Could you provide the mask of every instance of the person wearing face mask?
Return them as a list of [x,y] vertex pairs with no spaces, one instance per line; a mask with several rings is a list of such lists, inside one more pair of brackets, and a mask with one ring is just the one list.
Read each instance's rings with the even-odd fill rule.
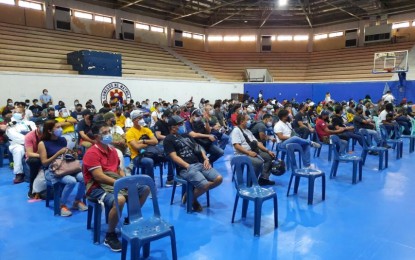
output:
[[78,188],[72,208],[81,211],[87,211],[88,209],[86,205],[81,201],[85,194],[85,185],[82,172],[76,173],[71,175],[67,175],[59,177],[49,168],[50,164],[57,158],[63,155],[72,152],[67,147],[66,139],[61,136],[63,131],[59,123],[54,120],[49,120],[44,123],[41,141],[38,146],[38,151],[42,165],[46,168],[45,173],[45,178],[54,184],[59,182],[65,185],[62,191],[60,202],[60,215],[63,217],[70,217],[72,214],[67,205],[69,201],[69,197],[78,182]]
[[123,109],[121,107],[117,107],[116,111],[115,112],[116,125],[122,128],[123,130],[125,127],[126,118],[123,113]]
[[[176,165],[177,173],[181,177],[193,184],[195,188],[193,192],[193,203],[192,201],[193,209],[197,212],[201,212],[203,209],[197,199],[199,197],[207,191],[219,186],[222,182],[223,178],[212,166],[205,152],[203,150],[199,155],[195,153],[194,147],[196,144],[195,140],[188,134],[186,134],[185,126],[183,125],[184,119],[179,116],[175,115],[169,118],[168,122],[170,133],[164,140],[164,149],[166,154],[169,155],[172,160]],[[184,194],[181,202],[185,203],[187,198],[187,194]]]
[[267,149],[262,143],[258,141],[249,129],[251,122],[250,116],[244,113],[237,116],[237,127],[234,128],[231,133],[231,139],[234,150],[234,154],[237,156],[242,155],[246,155],[251,161],[253,165],[256,175],[259,179],[258,180],[258,184],[262,186],[269,185],[275,185],[275,182],[269,179],[272,164],[272,160],[275,158],[275,154]]
[[190,120],[185,122],[186,131],[190,137],[194,138],[196,142],[200,144],[209,156],[209,159],[212,164],[221,157],[223,156],[224,152],[219,146],[215,144],[217,140],[215,136],[211,133],[211,128],[209,122],[206,118],[202,119],[203,114],[200,110],[196,108],[192,108],[190,111]]
[[77,128],[79,139],[79,145],[87,149],[94,143],[94,141],[90,136],[93,119],[93,113],[88,109],[84,109],[86,110],[82,111],[83,119],[78,123]]
[[[158,142],[152,131],[147,127],[143,117],[144,112],[140,110],[135,110],[130,113],[130,117],[133,123],[133,127],[130,128],[126,133],[126,141],[131,153],[131,160],[136,167],[141,167],[143,171],[143,174],[149,175],[154,180],[154,162],[152,158],[138,156],[141,150],[145,149],[150,145],[157,145]],[[145,135],[149,138],[147,139],[141,138]]]
[[301,103],[298,108],[299,109],[298,113],[294,116],[294,119],[292,124],[293,128],[295,131],[299,136],[300,137],[304,139],[308,139],[309,135],[314,132],[314,130],[309,123],[306,111],[307,111],[308,105],[305,103]]
[[25,113],[25,108],[20,107],[16,109],[13,115],[10,123],[6,130],[6,134],[10,142],[9,149],[13,157],[14,164],[13,165],[13,173],[15,174],[14,183],[15,185],[24,181],[24,167],[23,163],[24,151],[24,145],[25,135],[31,131],[36,129],[34,122],[30,121],[24,119]]
[[219,122],[219,120],[216,116],[215,110],[213,109],[211,104],[207,103],[204,108],[204,120],[208,122],[210,126],[211,130],[211,134],[215,135],[216,139],[217,139],[217,143],[222,150],[224,150],[229,141],[229,136],[225,133],[226,131],[225,127],[222,127]]
[[[125,173],[122,167],[116,150],[110,145],[113,141],[110,126],[102,122],[103,123],[94,123],[92,127],[92,132],[94,136],[95,143],[85,154],[83,158],[83,173],[87,188],[86,194],[90,199],[102,200],[106,208],[110,209],[108,216],[108,226],[105,238],[104,245],[108,246],[112,251],[118,252],[122,250],[122,246],[115,231],[118,221],[118,216],[114,201],[117,199],[121,209],[121,211],[126,201],[125,196],[120,195],[115,199],[113,187],[116,180],[125,176]],[[140,206],[143,206],[150,192],[148,187],[144,186],[138,186],[137,190],[139,197]],[[109,120],[109,115],[107,115]]]
[[277,138],[277,148],[283,149],[285,150],[287,144],[294,143],[300,144],[303,150],[303,155],[302,159],[304,167],[310,167],[310,146],[316,148],[320,148],[321,146],[320,144],[297,136],[293,130],[290,121],[289,112],[285,109],[280,109],[278,116],[280,120],[274,127],[274,132]]
[[271,115],[269,114],[265,114],[262,120],[258,122],[253,126],[252,126],[250,130],[257,140],[261,142],[266,148],[266,142],[269,140],[275,143],[276,139],[272,136],[267,135],[267,133],[268,129],[272,128],[273,124],[273,120]]
[[39,100],[41,103],[43,108],[47,108],[49,104],[53,104],[53,100],[51,96],[48,94],[48,90],[46,89],[45,89],[42,91],[42,95],[40,95]]
[[41,169],[42,164],[40,160],[40,156],[38,152],[38,145],[41,139],[43,131],[43,124],[47,118],[37,118],[35,122],[36,129],[32,131],[25,135],[25,140],[24,144],[26,159],[26,163],[28,164],[30,172],[30,176],[28,196],[29,199],[39,199],[39,194],[35,194],[31,191],[33,191],[33,185],[36,178],[38,174]]
[[38,105],[38,99],[34,99],[32,100],[33,104],[29,108],[32,112],[34,118],[40,117],[41,116],[42,108],[42,107]]
[[0,113],[1,113],[6,110],[13,110],[14,108],[14,104],[12,99],[7,99],[6,105],[3,107],[1,109]]
[[162,111],[163,109],[160,103],[156,103],[154,106],[155,110],[151,113],[151,119],[150,128],[153,129],[156,123],[160,118],[161,120]]
[[104,114],[102,118],[102,119],[109,128],[112,136],[112,141],[110,144],[115,147],[120,161],[120,166],[123,170],[125,173],[124,155],[126,151],[127,145],[126,146],[125,134],[124,130],[119,126],[116,125],[116,121],[115,116],[112,112],[107,112],[109,113]]
[[77,122],[76,118],[71,117],[68,109],[66,108],[61,108],[59,111],[59,117],[56,118],[56,121],[59,122],[63,130],[63,134],[62,137],[63,137],[67,140],[67,144],[69,149],[73,149],[75,146],[76,142],[75,125]]
[[71,113],[71,117],[76,119],[78,123],[81,119],[82,120],[83,116],[82,118],[82,113],[83,109],[82,104],[78,104],[75,106],[75,110],[72,112]]

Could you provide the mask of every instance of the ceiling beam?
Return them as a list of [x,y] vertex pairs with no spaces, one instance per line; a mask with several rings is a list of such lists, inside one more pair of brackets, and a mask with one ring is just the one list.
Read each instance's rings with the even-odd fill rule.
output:
[[332,7],[336,8],[341,11],[350,15],[351,16],[352,16],[358,19],[359,20],[360,20],[362,19],[358,16],[346,10],[341,7],[335,5],[327,1],[324,2],[324,3]]
[[191,16],[197,14],[202,13],[208,11],[214,10],[219,8],[225,6],[238,3],[243,1],[245,0],[238,0],[236,1],[230,2],[226,2],[226,3],[211,7],[187,14],[178,16],[178,17],[173,18],[170,20],[175,20]]
[[273,9],[272,11],[271,9],[269,13],[262,22],[260,26],[258,27],[261,28],[262,28],[268,20],[272,14],[273,13]]
[[300,1],[302,0],[298,0],[298,2],[300,5],[303,11],[303,13],[305,16],[308,23],[311,29],[312,27],[313,29],[313,26],[309,17],[309,16],[306,11],[304,7],[304,4]]
[[133,5],[134,5],[143,1],[145,0],[136,0],[132,2],[131,2],[121,6],[121,7],[118,8],[120,9],[126,8]]
[[244,11],[251,7],[261,3],[264,0],[258,0],[258,1],[236,12],[235,12],[221,20],[209,26],[209,27],[213,27],[223,22],[224,21],[229,20],[227,19],[231,18],[236,15],[239,14]]

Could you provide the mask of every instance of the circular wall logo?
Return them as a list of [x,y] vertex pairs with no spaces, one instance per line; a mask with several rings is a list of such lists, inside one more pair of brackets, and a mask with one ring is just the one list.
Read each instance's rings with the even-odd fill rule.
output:
[[129,103],[131,98],[131,94],[128,88],[123,84],[119,82],[114,82],[107,84],[103,89],[101,95],[101,102],[102,104],[105,100],[109,103],[117,103],[122,104],[126,102]]

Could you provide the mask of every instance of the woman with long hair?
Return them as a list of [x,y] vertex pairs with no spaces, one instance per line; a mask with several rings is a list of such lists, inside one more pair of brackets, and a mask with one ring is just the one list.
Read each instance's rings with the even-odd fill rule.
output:
[[65,185],[64,189],[63,189],[60,202],[61,202],[61,216],[66,217],[71,216],[72,213],[67,206],[69,196],[73,190],[77,182],[79,182],[76,196],[72,208],[81,211],[86,211],[87,209],[86,205],[81,200],[85,194],[85,186],[82,171],[78,173],[61,177],[57,176],[48,166],[57,158],[70,151],[67,147],[67,141],[62,135],[62,129],[59,123],[54,120],[49,120],[44,123],[43,132],[41,139],[41,141],[38,146],[38,150],[43,166],[48,167],[45,173],[47,179],[52,181],[53,184],[59,182]]

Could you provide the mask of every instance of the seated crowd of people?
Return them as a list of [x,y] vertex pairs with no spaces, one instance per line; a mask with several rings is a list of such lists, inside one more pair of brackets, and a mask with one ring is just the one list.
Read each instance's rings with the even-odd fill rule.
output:
[[[152,103],[148,100],[127,102],[116,99],[103,103],[102,108],[96,109],[91,99],[86,102],[85,107],[76,99],[69,109],[62,100],[54,107],[52,98],[45,89],[39,99],[14,102],[10,98],[1,110],[0,135],[0,165],[4,164],[3,157],[7,153],[14,176],[14,184],[29,181],[28,198],[33,199],[45,198],[46,181],[65,184],[61,196],[60,215],[66,217],[72,215],[71,210],[87,211],[87,207],[82,200],[85,196],[102,201],[110,209],[105,244],[115,251],[121,251],[121,245],[115,232],[118,219],[114,203],[116,198],[121,206],[125,204],[125,196],[113,197],[113,184],[119,178],[132,174],[138,170],[154,179],[154,166],[167,164],[168,168],[166,187],[173,186],[175,173],[194,185],[193,209],[198,212],[203,210],[197,198],[222,183],[222,176],[212,165],[224,155],[224,151],[230,140],[235,155],[245,155],[250,157],[260,186],[274,185],[276,181],[270,180],[272,163],[277,158],[270,144],[276,143],[277,150],[286,148],[287,144],[298,143],[303,149],[303,167],[311,167],[310,147],[319,148],[322,143],[329,143],[329,135],[338,135],[345,143],[351,139],[362,145],[364,140],[358,129],[366,129],[378,146],[389,147],[376,128],[376,119],[392,135],[397,126],[402,129],[402,134],[411,134],[412,126],[411,119],[415,115],[412,104],[404,99],[395,107],[393,95],[389,91],[375,104],[368,95],[359,101],[336,102],[328,95],[325,100],[316,104],[309,99],[302,103],[286,100],[267,99],[250,97],[241,102],[234,100],[217,100],[212,102],[202,99],[197,107],[192,99],[181,106],[176,99],[170,102],[160,99]],[[70,154],[82,160],[84,170],[60,177],[50,166],[57,159]],[[145,203],[149,193],[148,187],[139,187],[140,205]],[[70,208],[68,198],[77,185],[76,196]],[[124,157],[130,157],[130,163],[126,165]],[[186,202],[187,194],[183,194],[182,202]]]

